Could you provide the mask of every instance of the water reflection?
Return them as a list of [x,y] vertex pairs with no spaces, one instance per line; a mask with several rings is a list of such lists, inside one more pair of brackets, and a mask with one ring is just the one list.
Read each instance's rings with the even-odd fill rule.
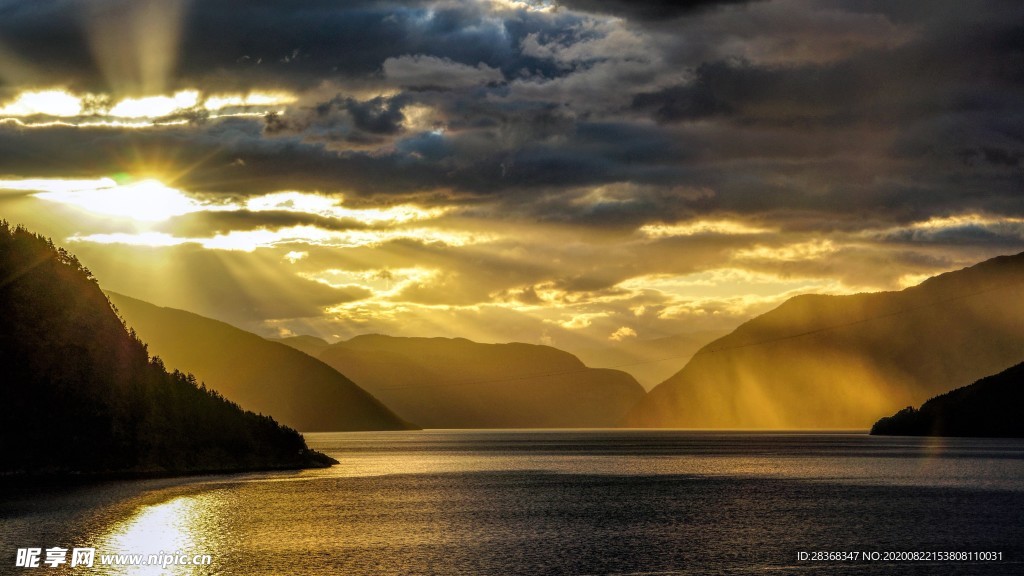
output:
[[[469,575],[667,573],[693,576],[711,573],[804,573],[822,570],[847,574],[904,573],[951,574],[1022,574],[1024,499],[1024,440],[873,437],[862,434],[771,434],[665,431],[428,431],[416,432],[309,434],[310,444],[343,462],[329,469],[101,484],[66,492],[62,487],[0,494],[0,542],[7,551],[26,546],[96,546],[97,564],[91,571],[67,567],[43,570],[49,574],[188,574],[234,576],[276,576],[282,574],[381,576],[413,574]],[[917,566],[864,564],[813,566],[794,564],[795,552],[826,546],[860,547],[866,550],[999,550],[1012,560],[1001,564],[932,564]],[[213,555],[211,566],[101,566],[99,555],[175,553]]]
[[305,471],[290,480],[347,477],[369,477],[402,474],[443,474],[498,471],[529,471],[568,474],[645,475],[692,475],[714,477],[785,478],[829,483],[977,488],[1024,491],[1024,443],[1014,439],[881,437],[849,433],[769,433],[655,430],[581,431],[427,431],[407,432],[307,433],[309,444],[345,464],[328,469]]
[[[213,574],[217,572],[217,554],[224,549],[225,530],[222,524],[225,490],[213,490],[204,493],[181,496],[159,503],[142,505],[128,518],[115,524],[97,540],[94,573],[131,576]],[[128,557],[133,565],[102,565],[101,558],[106,555]],[[212,562],[208,566],[190,564],[196,555],[212,555]]]

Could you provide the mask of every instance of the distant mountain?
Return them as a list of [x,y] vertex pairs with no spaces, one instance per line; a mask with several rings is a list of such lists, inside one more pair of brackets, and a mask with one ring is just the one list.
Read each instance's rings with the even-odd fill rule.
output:
[[108,291],[110,299],[126,322],[168,366],[193,373],[198,379],[246,409],[271,414],[285,424],[306,431],[385,430],[406,429],[414,427],[398,417],[371,395],[327,365],[282,343],[272,342],[227,324],[185,311],[162,307]]
[[305,353],[315,358],[331,344],[322,339],[311,335],[302,335],[280,338],[266,338],[273,342],[279,342]]
[[588,366],[598,368],[615,368],[631,374],[647,390],[662,382],[675,373],[704,345],[724,335],[724,331],[703,331],[698,332],[644,340],[630,340],[596,347],[568,349]]
[[613,425],[644,396],[643,388],[629,375],[620,371],[588,368],[571,354],[546,346],[523,344],[482,344],[459,338],[402,338],[365,334],[327,347],[319,356],[323,361],[350,376],[403,417],[428,428],[605,427]]
[[0,221],[0,365],[0,476],[28,474],[179,473],[326,466],[334,460],[308,449],[297,431],[281,427],[269,417],[248,413],[179,372],[168,373],[158,359],[150,360],[145,345],[125,328],[90,273],[71,254],[40,237]]
[[892,416],[880,419],[871,429],[871,434],[886,435],[926,436],[1024,437],[1024,362],[995,375],[984,378],[970,385],[959,388],[928,400],[918,409],[908,407]]
[[790,299],[777,308],[740,326],[734,332],[703,347],[680,372],[655,387],[624,421],[624,425],[650,427],[819,428],[865,428],[880,417],[999,370],[1020,360],[1024,346],[1024,254],[996,258],[963,270],[942,274],[904,291],[840,296],[806,295]]

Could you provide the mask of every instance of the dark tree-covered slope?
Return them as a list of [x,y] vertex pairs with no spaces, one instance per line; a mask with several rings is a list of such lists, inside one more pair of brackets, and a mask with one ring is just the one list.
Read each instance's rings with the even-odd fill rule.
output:
[[0,221],[0,413],[0,471],[3,475],[89,473],[179,473],[303,467],[328,464],[332,460],[307,448],[300,433],[277,424],[272,418],[243,411],[235,404],[197,384],[193,377],[178,372],[168,373],[159,359],[150,359],[145,345],[125,328],[91,274],[69,253],[42,237]]
[[504,344],[482,344],[459,338],[402,338],[365,334],[327,347],[319,356],[324,362],[349,375],[403,417],[429,428],[611,427],[643,396],[644,391],[631,375],[616,370],[588,368],[573,355],[551,347],[518,343]]
[[1024,362],[999,373],[979,380],[973,384],[956,389],[928,400],[918,409],[908,407],[891,416],[880,419],[871,429],[872,434],[887,435],[924,436],[1024,437]]
[[211,388],[248,410],[270,413],[281,422],[304,431],[392,430],[413,428],[371,395],[334,369],[320,361],[284,344],[270,341],[225,323],[180,310],[162,307],[111,292],[109,297],[127,323],[167,365],[193,374]]
[[1019,361],[1024,347],[1024,254],[995,258],[965,269],[943,274],[901,291],[838,296],[812,295],[797,296],[702,348],[681,371],[653,389],[624,422],[627,426],[709,428],[866,428],[882,416],[1000,370]]

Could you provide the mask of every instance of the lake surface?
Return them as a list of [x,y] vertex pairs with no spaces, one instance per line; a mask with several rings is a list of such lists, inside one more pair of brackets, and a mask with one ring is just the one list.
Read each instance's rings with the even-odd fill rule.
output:
[[[18,488],[0,495],[0,574],[199,574],[208,575],[573,574],[1024,574],[1024,440],[891,438],[855,434],[650,431],[424,431],[414,432],[306,434],[309,444],[343,462],[332,469],[159,480],[106,482],[87,486]],[[96,550],[95,567],[14,568],[17,548],[90,547]],[[176,553],[211,556],[207,566],[99,566],[99,555]],[[1002,561],[890,561],[865,559],[864,553],[1001,552]],[[800,561],[798,552],[858,552],[857,560]]]

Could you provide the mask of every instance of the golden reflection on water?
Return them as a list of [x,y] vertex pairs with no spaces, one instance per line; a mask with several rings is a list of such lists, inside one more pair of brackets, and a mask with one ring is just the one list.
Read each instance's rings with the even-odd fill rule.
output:
[[928,436],[923,438],[923,450],[928,457],[937,457],[942,455],[946,450],[949,443],[948,438],[937,436]]
[[[99,569],[105,574],[130,576],[211,574],[217,572],[217,556],[224,548],[224,528],[221,523],[224,502],[221,489],[199,494],[179,496],[157,504],[144,505],[135,510],[134,514],[126,519],[113,525],[97,542],[94,569]],[[163,561],[160,555],[175,554],[185,556],[190,560],[196,555],[210,554],[213,562],[208,566],[184,565],[142,565],[103,566],[100,562],[101,555],[141,555],[143,562],[149,561],[152,554],[159,563]]]

